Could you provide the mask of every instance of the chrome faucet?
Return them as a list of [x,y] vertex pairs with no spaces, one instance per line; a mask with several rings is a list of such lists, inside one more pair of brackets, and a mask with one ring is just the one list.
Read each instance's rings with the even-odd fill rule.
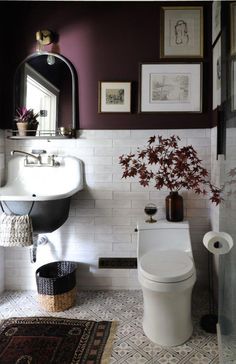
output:
[[[24,162],[24,166],[27,167],[56,167],[60,166],[60,162],[59,162],[55,160],[56,155],[48,155],[47,160],[47,162],[42,162],[41,154],[43,154],[48,153],[44,150],[36,149],[33,149],[31,153],[19,150],[15,150],[11,151],[11,155],[17,154],[21,154],[25,155]],[[37,163],[28,160],[28,157],[30,157],[34,158],[37,162]]]
[[37,156],[33,154],[19,150],[13,150],[12,152],[11,150],[11,155],[18,154],[22,154],[26,156],[26,163],[28,163],[28,156],[29,156],[37,160],[38,164],[41,164],[41,156],[40,154]]

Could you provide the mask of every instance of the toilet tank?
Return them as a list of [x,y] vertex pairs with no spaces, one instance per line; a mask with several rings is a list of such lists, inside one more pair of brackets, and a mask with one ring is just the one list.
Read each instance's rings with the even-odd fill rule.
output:
[[143,255],[152,250],[179,250],[187,252],[192,257],[192,251],[188,221],[178,222],[169,222],[166,220],[161,220],[155,223],[148,223],[142,222],[137,224],[138,236],[138,258],[142,257]]

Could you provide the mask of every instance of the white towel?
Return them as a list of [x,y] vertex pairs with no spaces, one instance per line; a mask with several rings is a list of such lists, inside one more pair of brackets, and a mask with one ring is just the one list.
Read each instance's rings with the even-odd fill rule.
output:
[[12,214],[8,215],[3,212],[0,216],[0,246],[9,247],[22,247],[29,246],[33,244],[33,230],[31,217],[28,215],[16,215]]

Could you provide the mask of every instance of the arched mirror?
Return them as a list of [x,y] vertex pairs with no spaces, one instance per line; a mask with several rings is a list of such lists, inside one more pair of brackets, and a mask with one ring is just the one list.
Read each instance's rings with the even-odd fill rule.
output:
[[[38,52],[27,57],[18,67],[15,74],[14,87],[14,113],[18,107],[24,106],[28,109],[33,109],[35,113],[39,113],[37,120],[39,122],[36,136],[43,137],[53,136],[58,137],[62,136],[67,137],[75,137],[76,121],[76,108],[75,104],[76,82],[76,76],[74,68],[70,62],[64,57],[58,54],[47,52]],[[16,125],[13,125],[13,130],[16,130]]]

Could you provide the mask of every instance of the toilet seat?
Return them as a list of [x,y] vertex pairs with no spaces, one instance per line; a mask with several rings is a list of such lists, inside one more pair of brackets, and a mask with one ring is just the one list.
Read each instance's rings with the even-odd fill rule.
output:
[[178,250],[170,250],[166,251],[152,250],[145,254],[141,259],[139,263],[139,270],[142,275],[146,278],[152,281],[162,283],[167,283],[180,282],[185,280],[189,278],[193,275],[195,271],[193,261],[186,252]]

